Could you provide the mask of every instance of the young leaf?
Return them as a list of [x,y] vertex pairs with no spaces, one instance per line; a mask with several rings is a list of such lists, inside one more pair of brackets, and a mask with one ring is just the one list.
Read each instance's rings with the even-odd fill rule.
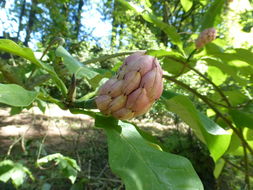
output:
[[70,74],[74,74],[78,77],[86,77],[87,79],[91,79],[95,77],[98,73],[88,67],[84,65],[83,65],[70,55],[69,53],[64,47],[60,46],[56,49],[56,55],[62,57],[63,57],[64,63],[68,69],[68,72],[69,70]]
[[126,186],[126,190],[145,190],[143,189],[156,190],[203,190],[203,185],[195,172],[190,162],[186,158],[165,152],[159,150],[150,145],[148,141],[144,140],[133,125],[119,121],[119,127],[121,128],[121,132],[115,129],[115,126],[108,127],[104,127],[107,133],[109,149],[109,162],[113,172],[122,178]]
[[0,102],[5,104],[17,107],[24,107],[29,105],[34,101],[38,94],[38,93],[34,91],[30,91],[26,90],[22,87],[18,85],[14,84],[0,84]]

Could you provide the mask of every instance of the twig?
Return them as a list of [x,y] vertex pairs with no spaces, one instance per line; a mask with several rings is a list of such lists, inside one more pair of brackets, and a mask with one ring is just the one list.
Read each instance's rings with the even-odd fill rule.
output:
[[53,45],[57,43],[59,43],[59,45],[62,45],[64,43],[64,39],[60,37],[57,37],[53,39],[49,44],[45,50],[40,58],[41,61],[45,55],[52,46]]
[[[25,132],[23,133],[25,134],[23,134],[10,145],[7,153],[7,156],[10,156],[12,149],[17,143],[23,139],[26,134],[30,129],[32,126],[28,127],[30,128],[27,128]],[[23,150],[22,143],[21,145],[21,146]]]
[[101,178],[92,177],[88,178],[94,180],[108,181],[120,183],[123,181],[117,179],[103,178],[99,177]]
[[117,53],[109,55],[99,56],[101,57],[91,59],[83,62],[84,65],[90,64],[92,63],[104,61],[108,59],[110,59],[116,57],[127,55],[131,54],[137,51],[142,51],[140,50],[134,50],[132,51]]
[[238,129],[234,127],[230,120],[227,119],[216,107],[211,104],[208,98],[200,94],[194,89],[190,88],[189,86],[182,82],[172,77],[165,75],[163,77],[168,80],[172,81],[184,88],[186,89],[198,97],[204,102],[211,108],[212,108],[217,115],[224,120],[227,124],[235,133],[240,139],[243,145],[247,146],[246,147],[250,152],[253,156],[253,150],[244,138],[243,136]]
[[106,167],[104,167],[96,178],[100,178],[108,167],[107,163],[105,166]]
[[[225,158],[223,158],[226,162],[227,163],[233,167],[239,170],[244,173],[246,171],[244,169],[238,166],[227,159]],[[253,177],[253,174],[249,173],[247,174],[251,177]]]
[[21,136],[17,139],[10,145],[8,149],[7,156],[10,156],[12,149],[22,138],[22,136]]
[[88,179],[91,179],[91,160],[89,160],[88,169]]
[[244,162],[245,166],[244,164],[245,172],[245,181],[246,189],[250,190],[250,186],[249,173],[249,166],[248,159],[247,150],[245,146],[246,145],[243,145],[244,157]]
[[192,70],[204,79],[214,87],[222,97],[223,99],[230,108],[231,106],[231,105],[229,101],[225,95],[218,86],[211,81],[211,80],[201,73],[196,69],[191,67],[191,66],[186,63],[187,64],[186,66],[190,69]]
[[185,62],[179,61],[178,62],[182,64],[183,64],[184,67],[182,69],[178,75],[174,76],[174,78],[175,78],[181,75],[186,67],[193,71],[200,76],[214,87],[215,90],[217,90],[217,92],[221,95],[223,99],[226,103],[228,107],[231,107],[231,105],[229,101],[225,95],[217,85],[215,84],[208,78],[196,69],[192,67],[188,64],[190,60],[197,50],[198,49],[194,49],[190,54]]

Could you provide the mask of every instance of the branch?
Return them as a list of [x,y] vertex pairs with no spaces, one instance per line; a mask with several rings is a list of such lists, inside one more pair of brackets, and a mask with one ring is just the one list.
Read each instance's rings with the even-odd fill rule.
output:
[[215,84],[208,78],[196,69],[192,67],[188,64],[190,60],[197,50],[198,49],[194,49],[190,54],[185,62],[183,62],[179,60],[173,58],[173,59],[182,64],[183,64],[183,67],[179,74],[176,75],[176,77],[180,76],[183,72],[186,67],[193,71],[200,76],[214,87],[214,88],[221,96],[226,103],[228,107],[231,107],[231,105],[229,101],[225,95],[217,85]]

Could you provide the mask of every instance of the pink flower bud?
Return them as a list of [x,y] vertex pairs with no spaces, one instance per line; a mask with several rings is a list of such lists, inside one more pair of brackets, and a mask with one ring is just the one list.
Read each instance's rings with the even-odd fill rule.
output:
[[201,32],[199,36],[195,42],[195,45],[197,49],[199,49],[203,47],[208,43],[214,40],[215,40],[216,36],[216,32],[215,28],[208,28]]
[[108,80],[104,85],[102,85],[98,93],[96,100],[97,107],[105,114],[110,114],[119,119],[130,119],[137,116],[141,115],[147,112],[155,101],[161,96],[163,90],[162,71],[161,67],[157,59],[151,56],[145,54],[145,52],[136,52],[126,58],[123,65],[122,65],[117,73],[117,75]]

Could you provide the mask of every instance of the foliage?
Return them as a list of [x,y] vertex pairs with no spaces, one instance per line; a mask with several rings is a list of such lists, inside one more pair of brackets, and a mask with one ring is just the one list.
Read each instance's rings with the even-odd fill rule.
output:
[[[252,178],[250,161],[253,155],[252,124],[253,104],[252,100],[253,88],[253,61],[252,45],[237,47],[230,46],[228,37],[222,35],[216,40],[199,50],[195,49],[193,41],[196,30],[202,30],[209,27],[217,27],[218,32],[226,29],[223,19],[229,11],[229,1],[194,1],[188,0],[174,1],[170,4],[166,1],[154,1],[150,0],[130,2],[123,0],[111,1],[107,0],[105,4],[110,11],[106,12],[105,16],[110,15],[113,20],[113,32],[110,45],[113,50],[124,50],[124,43],[115,44],[117,38],[125,42],[125,47],[146,49],[148,54],[157,57],[161,62],[164,72],[165,90],[159,104],[163,104],[166,113],[171,112],[186,123],[209,152],[215,167],[213,174],[218,180],[227,163],[231,163],[229,159],[234,156],[239,156],[243,163],[244,180],[245,186],[239,188],[250,189]],[[199,177],[188,159],[165,151],[162,144],[150,134],[126,121],[119,121],[113,118],[104,116],[95,110],[94,99],[97,89],[106,78],[111,77],[120,65],[120,61],[112,64],[111,69],[101,68],[95,64],[98,62],[103,63],[111,59],[130,54],[132,51],[125,52],[99,56],[90,55],[91,59],[80,62],[70,53],[78,52],[78,48],[69,48],[75,44],[67,40],[79,39],[80,25],[78,29],[69,23],[68,19],[73,20],[69,14],[74,8],[77,1],[68,1],[61,3],[57,1],[51,3],[33,1],[30,14],[38,14],[38,10],[34,8],[34,3],[41,3],[49,12],[51,25],[47,33],[42,26],[44,38],[49,39],[48,32],[53,36],[60,31],[62,36],[66,37],[66,50],[61,40],[55,40],[57,48],[52,48],[52,44],[45,48],[42,56],[38,59],[32,50],[7,39],[0,39],[0,50],[19,57],[20,64],[11,64],[5,59],[0,60],[1,81],[0,88],[0,102],[13,108],[18,107],[22,109],[47,102],[52,103],[75,114],[85,114],[94,118],[96,127],[102,128],[106,132],[108,141],[109,164],[113,172],[122,179],[127,189],[204,189]],[[37,160],[38,167],[53,161],[58,165],[62,175],[69,179],[74,183],[80,170],[74,159],[56,153]],[[11,180],[16,187],[20,186],[24,181],[27,174],[32,178],[30,171],[26,168],[9,160],[1,161],[0,170],[0,179],[4,182]],[[82,92],[80,98],[76,100],[76,91],[80,93],[80,88],[76,84],[76,80],[84,80],[90,87],[89,92]],[[141,24],[137,33],[147,32],[147,37],[136,38],[137,46],[132,38],[137,36],[135,29]],[[16,171],[20,173],[21,178],[14,179],[11,174]],[[30,22],[27,26],[27,38],[31,38],[29,31],[33,24]],[[16,69],[23,69],[19,76],[12,72]],[[54,88],[57,94],[50,92],[48,88]],[[120,18],[122,13],[126,11],[126,18]],[[148,37],[157,41],[149,42]],[[80,9],[75,18],[77,22]],[[48,59],[42,59],[48,53]],[[247,21],[245,26],[250,26]],[[43,106],[38,106],[44,111]],[[55,28],[53,24],[60,26]],[[176,90],[172,92],[171,87]],[[40,27],[42,23],[37,23]]]
[[72,185],[75,181],[76,180],[78,171],[80,171],[80,167],[77,165],[76,161],[68,157],[62,155],[58,153],[50,155],[49,155],[39,159],[36,164],[40,167],[43,165],[47,164],[50,162],[54,161],[56,166],[57,164],[58,166],[60,171],[63,176],[68,178],[71,181]]
[[10,179],[15,186],[15,187],[19,187],[20,186],[25,182],[27,174],[31,179],[35,180],[32,174],[29,169],[24,166],[20,163],[14,163],[13,161],[9,160],[5,160],[0,162],[0,181],[7,183],[6,182]]

